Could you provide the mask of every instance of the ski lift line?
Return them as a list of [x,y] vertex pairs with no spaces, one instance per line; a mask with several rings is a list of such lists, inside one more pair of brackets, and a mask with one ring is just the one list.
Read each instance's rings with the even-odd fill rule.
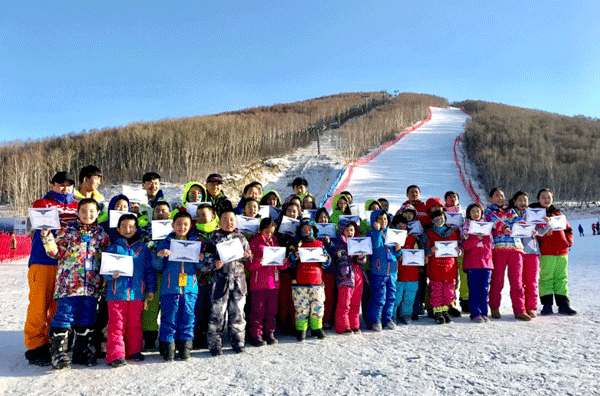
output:
[[[338,194],[346,188],[351,178],[353,171],[356,166],[363,165],[371,161],[387,149],[395,144],[407,135],[421,127],[427,122],[431,120],[432,116],[431,108],[436,106],[429,106],[429,115],[418,123],[406,129],[397,137],[395,139],[388,142],[379,147],[376,151],[364,157],[355,160],[344,172],[346,176],[330,195],[324,197],[325,202],[324,207],[331,211],[332,198]],[[335,182],[332,187],[336,185]]]

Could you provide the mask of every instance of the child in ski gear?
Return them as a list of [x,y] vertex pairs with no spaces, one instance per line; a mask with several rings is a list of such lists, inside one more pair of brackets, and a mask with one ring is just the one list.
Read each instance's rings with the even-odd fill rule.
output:
[[[336,308],[337,289],[336,284],[336,269],[334,265],[330,265],[323,269],[323,279],[325,295],[323,318],[323,329],[331,329],[334,325],[334,312]],[[335,252],[334,250],[337,239],[332,240],[327,236],[319,236],[327,252],[331,257],[335,257]],[[326,208],[319,208],[315,214],[316,223],[329,223],[329,215]]]
[[206,190],[204,186],[198,182],[193,181],[187,183],[184,188],[182,199],[182,205],[172,211],[171,218],[173,218],[177,213],[182,211],[186,212],[187,203],[207,202],[207,194]]
[[[119,211],[128,212],[129,210],[130,202],[128,197],[122,194],[118,194],[110,199],[108,207],[107,214],[109,214],[111,210],[115,210]],[[120,236],[116,228],[110,228],[109,216],[107,216],[105,220],[98,222],[109,236],[111,243],[114,243]]]
[[350,215],[351,213],[347,196],[342,194],[339,194],[333,197],[332,204],[333,211],[330,218],[330,222],[337,224],[339,220],[339,215]]
[[[393,311],[398,323],[403,324],[408,324],[408,318],[412,315],[414,303],[418,288],[419,273],[422,267],[414,266],[407,266],[403,265],[402,258],[398,257],[398,272],[396,284],[396,300],[394,306]],[[395,215],[389,227],[409,231],[408,222],[402,215]],[[408,235],[404,244],[403,249],[418,249],[417,238],[413,235]]]
[[151,265],[152,257],[149,248],[141,242],[137,227],[137,217],[133,214],[125,214],[120,217],[117,228],[120,237],[112,245],[107,248],[106,252],[120,255],[131,256],[133,260],[133,276],[126,276],[119,273],[103,276],[107,281],[108,326],[107,331],[106,362],[114,368],[126,364],[125,358],[139,361],[145,359],[141,352],[143,347],[142,316],[145,300],[149,301],[153,300],[156,289],[156,274]]
[[52,339],[51,350],[53,367],[57,369],[69,367],[71,362],[67,354],[67,342],[69,331],[73,327],[75,335],[72,364],[96,365],[96,352],[93,341],[94,325],[96,321],[96,307],[105,282],[99,274],[101,253],[109,244],[109,237],[97,223],[99,205],[94,199],[84,198],[78,203],[78,220],[70,223],[57,232],[56,238],[46,230],[42,230],[40,234],[43,240],[45,250],[50,257],[58,259],[54,297],[57,301],[57,311],[52,319],[50,332]]

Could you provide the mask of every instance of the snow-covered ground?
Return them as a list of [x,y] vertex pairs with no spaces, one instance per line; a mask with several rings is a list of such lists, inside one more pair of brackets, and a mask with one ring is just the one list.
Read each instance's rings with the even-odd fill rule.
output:
[[[588,235],[580,238],[576,231],[575,244],[570,253],[570,284],[572,305],[580,313],[574,317],[558,316],[539,317],[530,322],[518,322],[512,318],[508,293],[505,288],[502,309],[503,319],[484,324],[476,324],[463,317],[448,325],[435,325],[432,320],[423,319],[392,331],[376,333],[365,330],[361,336],[343,336],[329,333],[324,341],[311,340],[301,344],[291,337],[280,336],[280,345],[246,349],[246,354],[236,355],[227,349],[222,357],[213,358],[205,351],[194,352],[190,361],[165,363],[156,353],[148,355],[146,361],[112,369],[102,363],[95,367],[58,371],[28,365],[24,357],[23,326],[27,305],[27,261],[0,263],[0,395],[38,394],[47,395],[183,394],[242,395],[256,394],[341,395],[375,394],[380,395],[591,395],[600,393],[600,292],[597,286],[600,236],[591,236],[590,226],[595,217],[571,222],[574,230],[580,222]],[[378,166],[359,182],[353,178],[349,187],[358,201],[373,197],[386,196],[396,208],[403,200],[406,186],[412,183],[419,184],[425,197],[442,195],[448,189],[458,190],[464,205],[470,202],[457,177],[452,154],[441,129],[415,131],[397,143],[402,144],[421,137],[402,150],[392,147],[370,163]],[[293,175],[322,165],[310,163],[301,171],[305,157],[288,158],[288,170],[268,186],[283,192],[292,190],[287,184]],[[460,133],[465,117],[450,110],[437,113],[447,121],[448,135]],[[326,176],[316,182],[308,176],[312,191],[327,181]],[[431,180],[424,169],[431,169],[443,175]],[[386,162],[375,162],[392,151],[397,154]],[[434,119],[425,125],[430,127],[436,120],[434,108]]]

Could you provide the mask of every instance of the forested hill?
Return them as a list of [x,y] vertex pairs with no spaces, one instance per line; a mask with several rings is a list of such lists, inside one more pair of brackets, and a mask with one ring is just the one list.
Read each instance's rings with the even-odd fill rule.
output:
[[[215,171],[228,172],[261,158],[282,155],[307,144],[325,129],[343,124],[350,119],[367,114],[378,123],[363,126],[359,131],[360,144],[351,143],[357,135],[342,136],[344,150],[347,155],[357,155],[424,117],[430,105],[445,106],[448,102],[440,97],[408,93],[392,96],[384,92],[356,92],[328,96],[298,102],[253,108],[213,115],[135,123],[123,127],[89,131],[36,141],[14,142],[0,146],[0,204],[9,203],[15,213],[23,213],[30,203],[45,193],[50,179],[57,170],[67,170],[76,177],[80,167],[90,164],[100,167],[109,183],[139,181],[146,171],[155,171],[162,175],[165,180],[184,183],[190,180],[203,180],[207,174]],[[371,115],[372,110],[380,108],[376,115]]]
[[586,203],[600,200],[600,120],[581,116],[570,117],[551,113],[509,106],[501,104],[469,100],[453,104],[468,112],[473,117],[466,127],[465,138],[465,148],[470,159],[478,168],[480,180],[487,191],[494,187],[500,187],[508,191],[524,190],[535,195],[540,188],[547,187],[553,190],[557,199]]

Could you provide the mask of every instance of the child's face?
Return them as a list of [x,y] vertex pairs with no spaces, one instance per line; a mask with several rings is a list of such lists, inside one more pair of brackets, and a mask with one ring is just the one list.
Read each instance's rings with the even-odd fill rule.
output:
[[355,236],[355,229],[353,225],[348,225],[350,226],[345,227],[343,231],[343,235],[349,238],[351,238]]
[[314,235],[314,231],[312,226],[308,225],[304,225],[301,227],[300,234],[301,236],[306,237],[310,237]]
[[442,227],[444,224],[445,223],[444,216],[438,216],[434,218],[432,220],[435,225],[439,227]]
[[130,211],[133,213],[138,214],[140,210],[140,204],[137,202],[132,202],[131,205]]
[[413,187],[409,189],[407,193],[407,197],[409,201],[413,202],[419,199],[420,195],[420,191],[418,187]]
[[325,212],[323,210],[319,215],[317,219],[317,222],[320,223],[329,223],[329,218]]
[[295,194],[300,196],[306,193],[307,189],[306,186],[302,185],[297,185],[293,187],[294,191]]
[[352,195],[348,194],[345,194],[344,197],[346,198],[348,206],[349,205],[353,203],[353,199]]
[[222,230],[227,232],[231,232],[235,230],[236,224],[235,214],[232,212],[225,212],[220,218],[219,225]]
[[278,203],[278,198],[274,195],[276,194],[269,194],[269,195],[266,200],[267,205],[274,206],[272,207],[277,207]]
[[385,201],[379,201],[380,204],[382,209],[387,210],[385,211],[389,211],[389,202]]
[[540,194],[539,199],[540,204],[545,208],[547,208],[551,206],[553,202],[553,198],[552,193],[548,192],[549,191],[545,191]]
[[256,200],[258,200],[260,196],[260,192],[258,188],[256,187],[252,187],[248,189],[244,198],[252,198]]
[[303,209],[313,209],[314,205],[314,201],[312,197],[307,195],[307,196],[304,197],[303,202]]
[[408,226],[406,223],[400,222],[397,224],[397,228],[401,230],[405,230],[409,227]]
[[370,205],[368,210],[372,211],[377,210],[381,210],[382,208],[379,202],[372,202]]
[[92,203],[86,203],[88,204],[81,205],[78,210],[78,217],[81,222],[86,225],[91,225],[97,220],[98,216],[98,209],[96,205]]
[[515,202],[515,206],[520,210],[522,210],[526,209],[529,204],[528,199],[529,198],[525,195],[519,195]]
[[477,206],[475,206],[471,208],[469,212],[470,219],[471,219],[475,221],[479,221],[481,218],[483,213],[482,212],[481,208]]
[[269,227],[267,227],[262,230],[261,233],[261,234],[267,238],[269,238],[273,235],[275,231],[275,227],[273,226]]
[[96,191],[101,184],[102,178],[101,176],[93,176],[89,177],[86,177],[83,179],[82,186],[85,190],[92,191]]
[[168,220],[170,216],[170,212],[169,208],[165,205],[157,205],[153,210],[153,219],[158,220]]
[[298,207],[295,205],[289,205],[287,208],[286,212],[286,216],[292,218],[296,219],[298,218],[300,213],[299,212]]
[[209,194],[214,197],[218,196],[222,189],[222,184],[217,182],[207,182],[206,184],[206,188]]
[[348,202],[345,197],[341,197],[337,202],[337,208],[342,212],[344,212],[348,206]]
[[452,194],[446,197],[446,206],[448,207],[452,207],[457,205],[458,203],[458,197],[456,194]]
[[501,190],[496,190],[491,198],[492,203],[498,206],[503,206],[505,201],[505,196],[503,191]]
[[244,207],[244,212],[245,216],[250,217],[255,217],[259,212],[259,206],[257,202],[255,201],[247,201]]
[[381,226],[381,228],[386,228],[388,224],[388,218],[386,214],[382,213],[377,217],[377,221]]
[[117,230],[120,235],[127,239],[133,237],[137,231],[137,226],[136,221],[132,220],[128,219],[130,220],[125,220],[121,221]]
[[143,189],[147,192],[147,196],[151,198],[156,196],[160,188],[160,179],[154,179],[142,183],[142,185]]
[[187,202],[196,203],[194,202],[199,202],[203,199],[202,193],[202,189],[198,186],[192,186],[189,190],[187,196]]
[[415,220],[415,216],[413,212],[411,211],[407,211],[402,213],[402,215],[410,222]]
[[126,200],[120,199],[116,201],[114,208],[114,210],[121,211],[127,211],[129,210],[129,206]]
[[205,208],[198,208],[196,212],[196,222],[200,224],[204,224],[208,223],[214,219],[214,212],[209,208],[203,207]]
[[177,237],[180,238],[186,237],[191,227],[191,220],[187,217],[180,217],[175,221],[174,221],[172,225],[174,230]]

